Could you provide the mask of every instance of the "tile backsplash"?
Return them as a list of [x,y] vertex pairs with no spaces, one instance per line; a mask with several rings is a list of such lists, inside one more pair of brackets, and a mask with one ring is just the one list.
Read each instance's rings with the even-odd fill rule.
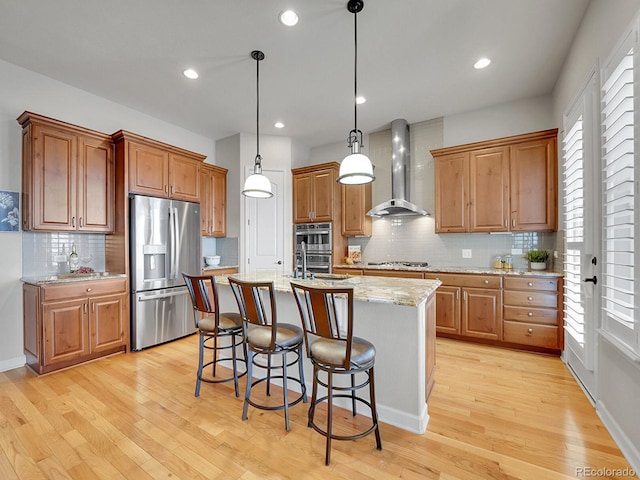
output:
[[221,257],[220,266],[238,266],[238,237],[232,237],[219,238],[209,237],[202,237],[202,256],[215,255],[220,255]]
[[[529,232],[502,234],[435,234],[435,221],[433,217],[398,216],[389,218],[373,219],[372,237],[349,238],[349,245],[361,245],[363,262],[403,261],[426,262],[435,267],[473,267],[490,268],[496,255],[512,254],[512,249],[521,249],[523,254],[533,248],[541,248],[562,253],[561,232]],[[528,262],[523,255],[513,254],[514,269],[528,268]],[[552,257],[549,269],[559,270],[563,267],[557,259],[554,266]],[[462,258],[462,250],[471,251],[471,258]]]
[[71,233],[41,233],[23,232],[22,243],[22,273],[24,277],[55,275],[69,272],[68,257],[71,251],[71,246],[75,243],[81,266],[88,266],[99,272],[105,271],[105,235],[101,234]]

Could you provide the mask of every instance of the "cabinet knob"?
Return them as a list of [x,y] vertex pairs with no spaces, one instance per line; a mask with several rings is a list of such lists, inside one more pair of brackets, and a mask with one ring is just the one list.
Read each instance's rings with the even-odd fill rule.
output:
[[489,282],[489,281],[485,279],[484,282],[484,284],[488,284]]
[[528,331],[527,329],[528,334],[532,334],[533,333],[533,329],[532,328],[528,328]]
[[530,302],[531,300],[532,302],[533,298],[532,296],[528,296],[527,298]]
[[532,312],[528,312],[528,314],[527,314],[530,318],[531,316],[532,318],[533,314]]
[[90,287],[86,289],[87,292],[91,292],[92,291],[92,287],[91,289]]
[[531,287],[533,286],[533,283],[532,282],[528,282],[528,286]]

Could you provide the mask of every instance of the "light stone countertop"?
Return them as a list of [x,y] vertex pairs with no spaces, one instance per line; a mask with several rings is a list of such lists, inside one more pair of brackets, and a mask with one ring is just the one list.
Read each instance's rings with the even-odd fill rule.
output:
[[320,287],[353,287],[354,293],[354,300],[367,302],[392,304],[410,306],[418,306],[431,295],[435,293],[437,287],[442,283],[438,280],[431,280],[362,276],[344,276],[336,275],[334,279],[328,278],[317,278],[313,280],[296,279],[291,276],[276,272],[253,272],[248,273],[216,276],[216,280],[219,285],[229,285],[228,276],[232,276],[241,280],[252,281],[273,281],[275,292],[292,293],[290,282],[294,282],[306,285]]
[[126,274],[111,273],[105,272],[96,272],[89,274],[66,274],[45,276],[33,277],[22,277],[20,280],[24,283],[31,284],[37,286],[52,284],[57,284],[84,281],[94,281],[107,280],[119,278],[127,278]]
[[371,270],[381,270],[414,271],[430,273],[449,273],[472,274],[506,275],[511,276],[543,276],[562,277],[564,273],[555,271],[545,270],[541,271],[524,269],[515,269],[511,270],[476,267],[437,267],[433,266],[425,267],[394,265],[372,265],[361,263],[359,264],[340,264],[332,266],[335,268],[360,270],[364,269]]
[[214,272],[217,270],[222,270],[234,268],[239,268],[239,266],[237,265],[227,265],[207,266],[206,265],[201,268],[205,272]]

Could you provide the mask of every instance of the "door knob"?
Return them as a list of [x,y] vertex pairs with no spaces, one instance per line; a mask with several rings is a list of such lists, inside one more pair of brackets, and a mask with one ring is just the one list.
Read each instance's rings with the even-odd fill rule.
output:
[[592,278],[587,278],[582,281],[586,282],[592,282],[595,286],[597,283],[597,276],[594,275]]
[[279,259],[276,263],[279,265],[283,264],[282,263],[281,259],[280,261]]

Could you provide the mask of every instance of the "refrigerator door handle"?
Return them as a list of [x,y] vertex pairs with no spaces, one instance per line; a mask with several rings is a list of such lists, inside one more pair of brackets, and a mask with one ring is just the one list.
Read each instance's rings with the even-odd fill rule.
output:
[[138,297],[138,302],[153,301],[160,299],[172,297],[183,296],[188,292],[181,289],[180,291],[176,292],[165,293],[153,294],[147,294]]
[[173,207],[169,207],[169,224],[170,248],[170,262],[169,279],[174,279],[176,276],[175,268],[176,270],[176,258],[177,254],[176,241],[176,215]]
[[174,279],[180,274],[177,271],[180,262],[179,253],[181,250],[181,241],[179,228],[178,213],[178,208],[173,207],[174,232],[175,244],[175,254],[173,258],[174,266],[173,265],[174,275]]

